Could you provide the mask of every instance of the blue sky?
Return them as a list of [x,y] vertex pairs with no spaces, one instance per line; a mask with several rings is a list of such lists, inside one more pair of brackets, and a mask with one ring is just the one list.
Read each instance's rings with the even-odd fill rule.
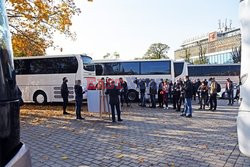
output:
[[86,0],[76,0],[77,4],[82,9],[82,15],[74,17],[73,22],[72,31],[76,32],[78,40],[74,41],[67,39],[60,35],[56,35],[54,44],[59,45],[63,48],[63,53],[58,50],[48,49],[47,54],[54,54],[87,53],[95,59],[101,59],[107,53],[119,52],[121,56],[121,59],[133,59],[136,57],[142,57],[152,43],[161,42],[169,45],[170,47],[169,56],[173,57],[174,50],[178,49],[184,40],[196,36],[217,30],[218,28],[218,21],[220,18],[223,22],[226,18],[233,21],[233,27],[239,27],[238,14],[238,10],[239,0],[95,0],[91,3]]

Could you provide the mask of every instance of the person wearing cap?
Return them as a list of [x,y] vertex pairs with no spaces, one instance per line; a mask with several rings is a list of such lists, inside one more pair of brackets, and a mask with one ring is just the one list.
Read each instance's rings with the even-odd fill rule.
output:
[[228,105],[233,105],[234,103],[234,97],[233,86],[233,82],[229,79],[231,78],[228,78],[226,84],[226,93],[228,94],[228,98],[229,102]]
[[67,107],[68,103],[68,100],[69,92],[67,84],[68,80],[65,76],[63,79],[63,82],[61,86],[61,96],[63,99],[63,114],[65,115],[70,114],[66,112]]

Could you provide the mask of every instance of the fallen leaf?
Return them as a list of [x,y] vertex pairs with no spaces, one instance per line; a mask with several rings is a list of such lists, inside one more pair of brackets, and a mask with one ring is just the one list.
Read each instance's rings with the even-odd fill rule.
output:
[[120,154],[115,157],[120,159],[124,157],[124,155],[122,154]]
[[143,163],[144,161],[144,157],[143,159],[142,157],[138,159],[139,163]]
[[67,160],[69,158],[66,156],[62,156],[61,159],[63,160]]

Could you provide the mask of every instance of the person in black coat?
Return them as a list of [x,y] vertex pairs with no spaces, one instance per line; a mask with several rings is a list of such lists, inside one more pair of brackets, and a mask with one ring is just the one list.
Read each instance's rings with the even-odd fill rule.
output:
[[163,108],[163,95],[161,93],[163,86],[163,84],[164,82],[162,78],[160,84],[159,82],[158,91],[158,97],[159,107],[162,108]]
[[173,109],[176,109],[177,107],[177,83],[176,81],[173,85],[172,89],[173,103]]
[[76,106],[75,104],[76,110],[76,119],[85,119],[83,118],[82,118],[81,114],[81,110],[83,98],[83,94],[87,91],[83,91],[83,89],[81,85],[81,80],[77,80],[76,83],[75,87],[74,85],[75,94]]
[[145,107],[146,107],[146,101],[145,97],[146,89],[146,81],[143,79],[142,79],[139,81],[140,95],[141,100],[140,98],[141,103],[140,106]]
[[68,100],[69,92],[67,84],[68,80],[65,76],[63,79],[63,82],[61,86],[61,96],[63,99],[63,114],[70,114],[66,112],[67,107],[68,103]]
[[124,101],[127,105],[128,106],[129,106],[128,101],[128,96],[127,98],[128,90],[127,82],[122,79],[124,78],[119,78],[119,86],[121,90],[121,104],[122,108],[123,106]]
[[179,80],[181,79],[177,80],[176,87],[175,86],[176,92],[176,99],[177,107],[176,111],[181,111],[181,106],[183,102],[183,97],[184,99],[182,91],[183,87],[183,84],[181,80]]
[[156,108],[156,98],[155,97],[157,93],[157,84],[154,79],[152,79],[150,85],[150,96],[152,105],[151,108]]
[[115,87],[115,81],[111,81],[111,83],[109,87],[107,87],[107,91],[104,93],[109,95],[109,103],[111,107],[112,117],[112,122],[114,123],[116,122],[115,113],[115,107],[116,109],[118,120],[118,121],[122,121],[121,116],[119,101],[120,90],[119,89],[116,85]]

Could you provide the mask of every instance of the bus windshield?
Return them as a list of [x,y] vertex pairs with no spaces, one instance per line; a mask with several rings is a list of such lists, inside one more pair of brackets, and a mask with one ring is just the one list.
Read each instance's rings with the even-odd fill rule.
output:
[[84,55],[81,55],[81,57],[83,64],[91,64],[92,62],[92,58]]
[[174,67],[175,77],[176,77],[180,76],[183,72],[184,64],[184,62],[174,62]]

